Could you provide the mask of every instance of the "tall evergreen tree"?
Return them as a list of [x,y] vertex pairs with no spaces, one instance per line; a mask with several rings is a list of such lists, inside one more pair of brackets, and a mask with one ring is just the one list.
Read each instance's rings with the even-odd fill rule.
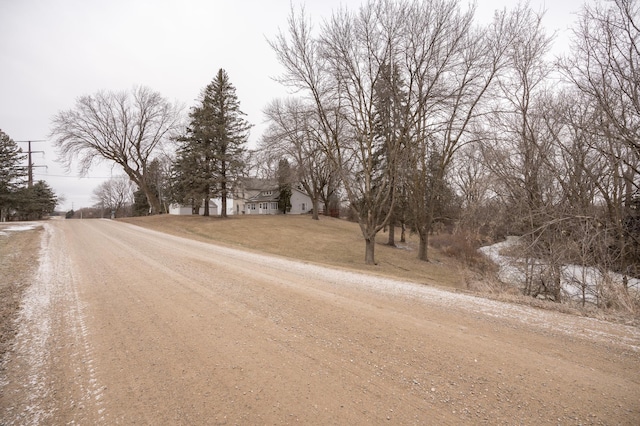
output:
[[244,117],[245,114],[241,111],[235,88],[231,83],[225,70],[220,69],[212,81],[203,91],[199,105],[193,108],[190,113],[191,122],[186,136],[181,139],[183,144],[179,152],[179,157],[174,166],[174,172],[182,177],[183,183],[191,179],[194,186],[190,192],[200,193],[205,201],[205,215],[208,215],[209,198],[218,194],[222,200],[221,215],[227,217],[227,198],[231,195],[234,184],[244,168],[244,145],[248,139],[250,126]]
[[25,160],[25,156],[17,145],[7,134],[0,130],[0,221],[6,221],[8,217],[10,209],[15,207],[17,192],[24,183],[24,178],[26,175],[26,168],[20,164]]
[[279,195],[278,198],[278,209],[285,215],[291,208],[292,187],[291,186],[293,174],[288,159],[279,159],[277,175]]
[[244,167],[243,155],[245,151],[244,146],[248,138],[251,125],[244,119],[244,114],[240,109],[240,104],[236,94],[236,89],[231,83],[225,70],[220,69],[215,77],[205,90],[203,106],[203,111],[212,129],[214,162],[214,174],[221,199],[221,217],[227,217],[227,198],[230,194],[237,179],[241,174]]
[[397,200],[403,180],[401,177],[403,164],[400,164],[403,158],[402,154],[406,145],[405,141],[408,131],[409,115],[407,99],[407,95],[402,87],[403,83],[398,67],[394,64],[383,63],[380,70],[380,78],[374,85],[374,99],[373,106],[375,119],[373,129],[378,145],[374,159],[379,164],[378,168],[388,172],[374,176],[374,185],[379,186],[383,185],[388,181],[393,182],[391,190],[392,194],[387,201],[389,210],[388,221],[389,230],[388,245],[395,246],[395,223],[403,218]]
[[169,197],[171,201],[191,205],[194,214],[197,214],[200,205],[210,192],[209,175],[204,163],[206,158],[200,151],[201,145],[192,140],[188,137],[178,139],[184,144],[178,149],[176,158],[173,163],[171,170],[171,181]]

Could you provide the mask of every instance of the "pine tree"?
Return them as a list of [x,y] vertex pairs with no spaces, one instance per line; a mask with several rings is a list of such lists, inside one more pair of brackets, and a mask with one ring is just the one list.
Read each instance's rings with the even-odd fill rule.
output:
[[25,161],[25,156],[17,145],[7,134],[0,130],[0,221],[6,221],[8,217],[10,209],[15,208],[17,192],[24,183],[24,178],[26,175],[26,168],[20,164]]
[[210,174],[206,173],[206,168],[202,167],[205,156],[201,154],[198,143],[188,137],[178,139],[183,145],[178,149],[176,158],[171,169],[171,181],[169,198],[173,202],[177,202],[181,204],[188,204],[192,206],[193,212],[197,214],[198,210],[203,199],[205,199],[210,192],[211,183],[208,181]]
[[402,165],[400,163],[404,146],[403,137],[406,132],[406,94],[402,87],[403,83],[397,67],[384,62],[381,67],[379,79],[374,86],[374,133],[376,137],[377,146],[374,152],[373,162],[380,171],[386,171],[386,173],[374,175],[374,187],[383,187],[387,182],[392,181],[391,195],[387,201],[388,205],[384,210],[388,212],[388,223],[389,231],[387,244],[395,247],[395,228],[397,220],[402,222],[402,212],[398,203],[398,197],[402,180],[400,178]]
[[279,194],[278,199],[278,209],[285,215],[291,208],[292,187],[291,186],[293,174],[288,159],[280,159],[278,165],[278,169],[277,173]]
[[[199,193],[205,201],[204,215],[208,216],[209,198],[219,195],[222,201],[221,214],[225,218],[227,214],[227,198],[231,195],[234,184],[244,168],[244,145],[248,138],[250,126],[244,118],[244,114],[241,110],[235,87],[231,84],[226,71],[220,69],[212,81],[203,91],[199,105],[193,108],[189,114],[191,121],[186,135],[179,139],[182,143],[177,160],[174,164],[174,174],[177,179],[174,183],[174,188],[180,188],[184,199]],[[186,188],[190,183],[191,189]]]
[[226,71],[220,69],[215,77],[205,90],[203,102],[203,112],[212,130],[213,153],[215,160],[214,165],[214,174],[221,199],[221,216],[226,218],[227,204],[227,198],[230,194],[233,186],[241,174],[244,167],[243,155],[245,151],[244,147],[249,135],[250,124],[244,118],[244,114],[241,110],[235,87],[231,84]]
[[16,204],[15,202],[16,216],[21,220],[40,220],[45,216],[53,213],[58,201],[57,197],[49,185],[44,181],[40,180],[29,187],[22,187],[16,193]]

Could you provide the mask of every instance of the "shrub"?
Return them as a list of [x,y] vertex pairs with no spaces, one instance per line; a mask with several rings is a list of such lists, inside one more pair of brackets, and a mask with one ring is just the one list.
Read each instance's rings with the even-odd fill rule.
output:
[[430,245],[434,248],[439,250],[444,254],[450,257],[456,258],[462,262],[467,266],[478,270],[482,272],[487,270],[487,268],[491,268],[495,269],[495,265],[477,250],[481,244],[479,239],[464,231],[458,231],[453,233],[444,233],[432,236],[430,239]]

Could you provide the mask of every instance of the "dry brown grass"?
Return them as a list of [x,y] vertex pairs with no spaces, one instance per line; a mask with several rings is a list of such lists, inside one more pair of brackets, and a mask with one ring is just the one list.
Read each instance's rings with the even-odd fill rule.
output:
[[[16,333],[15,320],[19,310],[23,293],[30,283],[35,269],[38,264],[38,260],[42,227],[34,230],[7,233],[9,235],[0,235],[0,283],[0,360],[6,351],[10,348]],[[0,231],[4,227],[0,226]]]
[[319,221],[315,221],[309,216],[278,215],[270,216],[236,216],[225,219],[216,217],[182,216],[163,215],[147,217],[120,219],[126,222],[175,235],[256,251],[282,256],[294,259],[434,285],[458,289],[466,289],[464,269],[458,261],[435,249],[430,252],[430,263],[417,260],[417,242],[415,236],[408,236],[407,244],[400,244],[395,248],[385,245],[387,234],[379,234],[375,254],[377,265],[369,266],[364,263],[364,243],[358,224],[347,221],[323,216]]

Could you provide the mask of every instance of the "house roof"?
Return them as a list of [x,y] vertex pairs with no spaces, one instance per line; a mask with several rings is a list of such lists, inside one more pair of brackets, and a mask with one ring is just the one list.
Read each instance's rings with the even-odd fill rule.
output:
[[[279,197],[280,195],[280,191],[276,189],[269,188],[252,197],[248,199],[248,202],[278,202]],[[309,195],[299,189],[292,186],[291,190],[298,192],[308,197]],[[271,192],[270,196],[264,193],[269,191]]]
[[[262,192],[248,199],[249,202],[277,202],[279,198],[280,192],[281,191],[275,190],[267,190]],[[270,196],[264,193],[268,191],[272,191],[271,192]]]
[[251,191],[252,190],[264,191],[271,190],[277,190],[278,184],[277,180],[273,179],[248,178],[242,178],[241,183],[245,190]]

